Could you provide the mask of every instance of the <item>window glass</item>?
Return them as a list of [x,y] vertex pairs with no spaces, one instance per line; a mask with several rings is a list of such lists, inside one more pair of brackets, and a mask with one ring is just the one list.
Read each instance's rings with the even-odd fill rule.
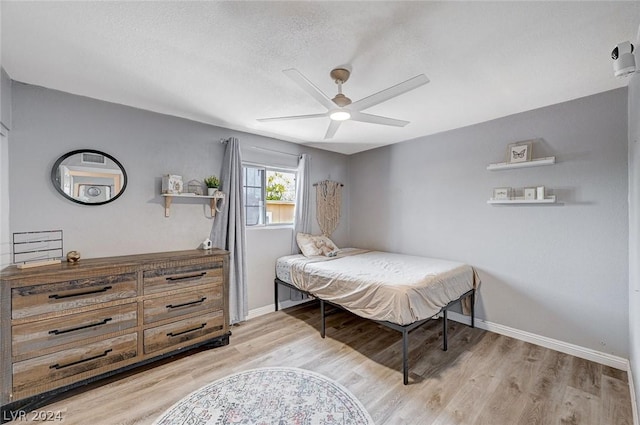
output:
[[244,190],[247,226],[292,224],[294,220],[295,208],[295,189],[296,173],[291,171],[259,166],[248,165],[244,167]]

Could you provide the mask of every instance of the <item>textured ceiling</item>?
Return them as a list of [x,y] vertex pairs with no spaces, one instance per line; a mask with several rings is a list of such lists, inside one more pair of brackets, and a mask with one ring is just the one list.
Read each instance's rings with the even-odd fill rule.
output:
[[[2,65],[13,79],[50,88],[348,154],[480,122],[620,87],[628,81],[614,78],[609,53],[617,42],[634,39],[640,22],[640,2],[223,2],[129,2],[107,1],[85,2],[16,2],[1,1]],[[323,141],[329,118],[276,122],[257,122],[257,118],[325,112],[323,108],[281,71],[294,67],[332,98],[337,91],[328,71],[341,64],[349,64],[354,71],[342,90],[354,101],[424,72],[432,82],[365,111],[412,122],[404,128],[346,121],[331,141]]]

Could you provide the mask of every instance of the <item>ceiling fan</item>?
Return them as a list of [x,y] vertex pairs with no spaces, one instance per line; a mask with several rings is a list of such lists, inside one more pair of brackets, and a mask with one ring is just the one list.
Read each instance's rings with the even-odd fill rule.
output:
[[330,76],[338,86],[338,92],[334,98],[330,98],[297,70],[292,68],[282,71],[323,106],[328,110],[323,113],[257,119],[261,122],[328,117],[332,120],[323,139],[329,139],[333,137],[343,121],[348,120],[400,127],[406,126],[410,122],[381,116],[364,113],[361,111],[376,105],[414,89],[429,82],[428,78],[423,73],[410,79],[354,102],[342,93],[342,85],[350,78],[351,70],[348,66],[342,66],[331,70]]

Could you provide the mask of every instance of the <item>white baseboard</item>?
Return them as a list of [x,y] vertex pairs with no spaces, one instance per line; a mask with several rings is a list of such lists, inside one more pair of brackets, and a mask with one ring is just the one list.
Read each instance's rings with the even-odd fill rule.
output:
[[[475,318],[475,326],[482,329],[514,338],[520,340],[568,354],[621,370],[629,371],[629,361],[623,358],[554,339],[531,333],[506,326]],[[470,325],[470,317],[456,312],[448,312],[448,318],[454,321]]]
[[248,320],[267,314],[275,311],[275,309],[274,304],[270,304],[265,306],[250,310],[248,314],[247,319]]
[[[247,320],[261,316],[275,311],[275,304],[270,304],[265,306],[250,310],[247,317]],[[279,309],[283,309],[316,300],[312,298],[311,299],[295,300],[288,300],[280,301],[279,305]]]

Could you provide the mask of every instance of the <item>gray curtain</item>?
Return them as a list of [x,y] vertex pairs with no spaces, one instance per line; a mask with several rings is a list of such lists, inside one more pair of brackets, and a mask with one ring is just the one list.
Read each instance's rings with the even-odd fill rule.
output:
[[226,147],[221,174],[221,190],[225,193],[226,198],[220,212],[215,217],[210,237],[214,246],[230,251],[229,272],[229,305],[230,323],[236,323],[246,320],[248,313],[248,306],[245,251],[246,242],[245,237],[245,214],[243,194],[243,177],[242,160],[238,138],[229,138],[226,143]]
[[[308,154],[302,154],[299,159],[297,171],[296,188],[296,202],[294,224],[291,245],[291,253],[296,254],[300,253],[296,240],[296,236],[297,232],[310,233],[311,230],[310,186],[309,169],[310,158]],[[292,300],[302,300],[308,297],[297,290],[291,289],[289,298]]]
[[294,228],[291,245],[291,254],[297,254],[300,252],[296,241],[296,235],[298,232],[307,233],[311,233],[311,220],[310,197],[309,165],[310,157],[306,154],[302,154],[299,159],[296,184],[296,200]]

